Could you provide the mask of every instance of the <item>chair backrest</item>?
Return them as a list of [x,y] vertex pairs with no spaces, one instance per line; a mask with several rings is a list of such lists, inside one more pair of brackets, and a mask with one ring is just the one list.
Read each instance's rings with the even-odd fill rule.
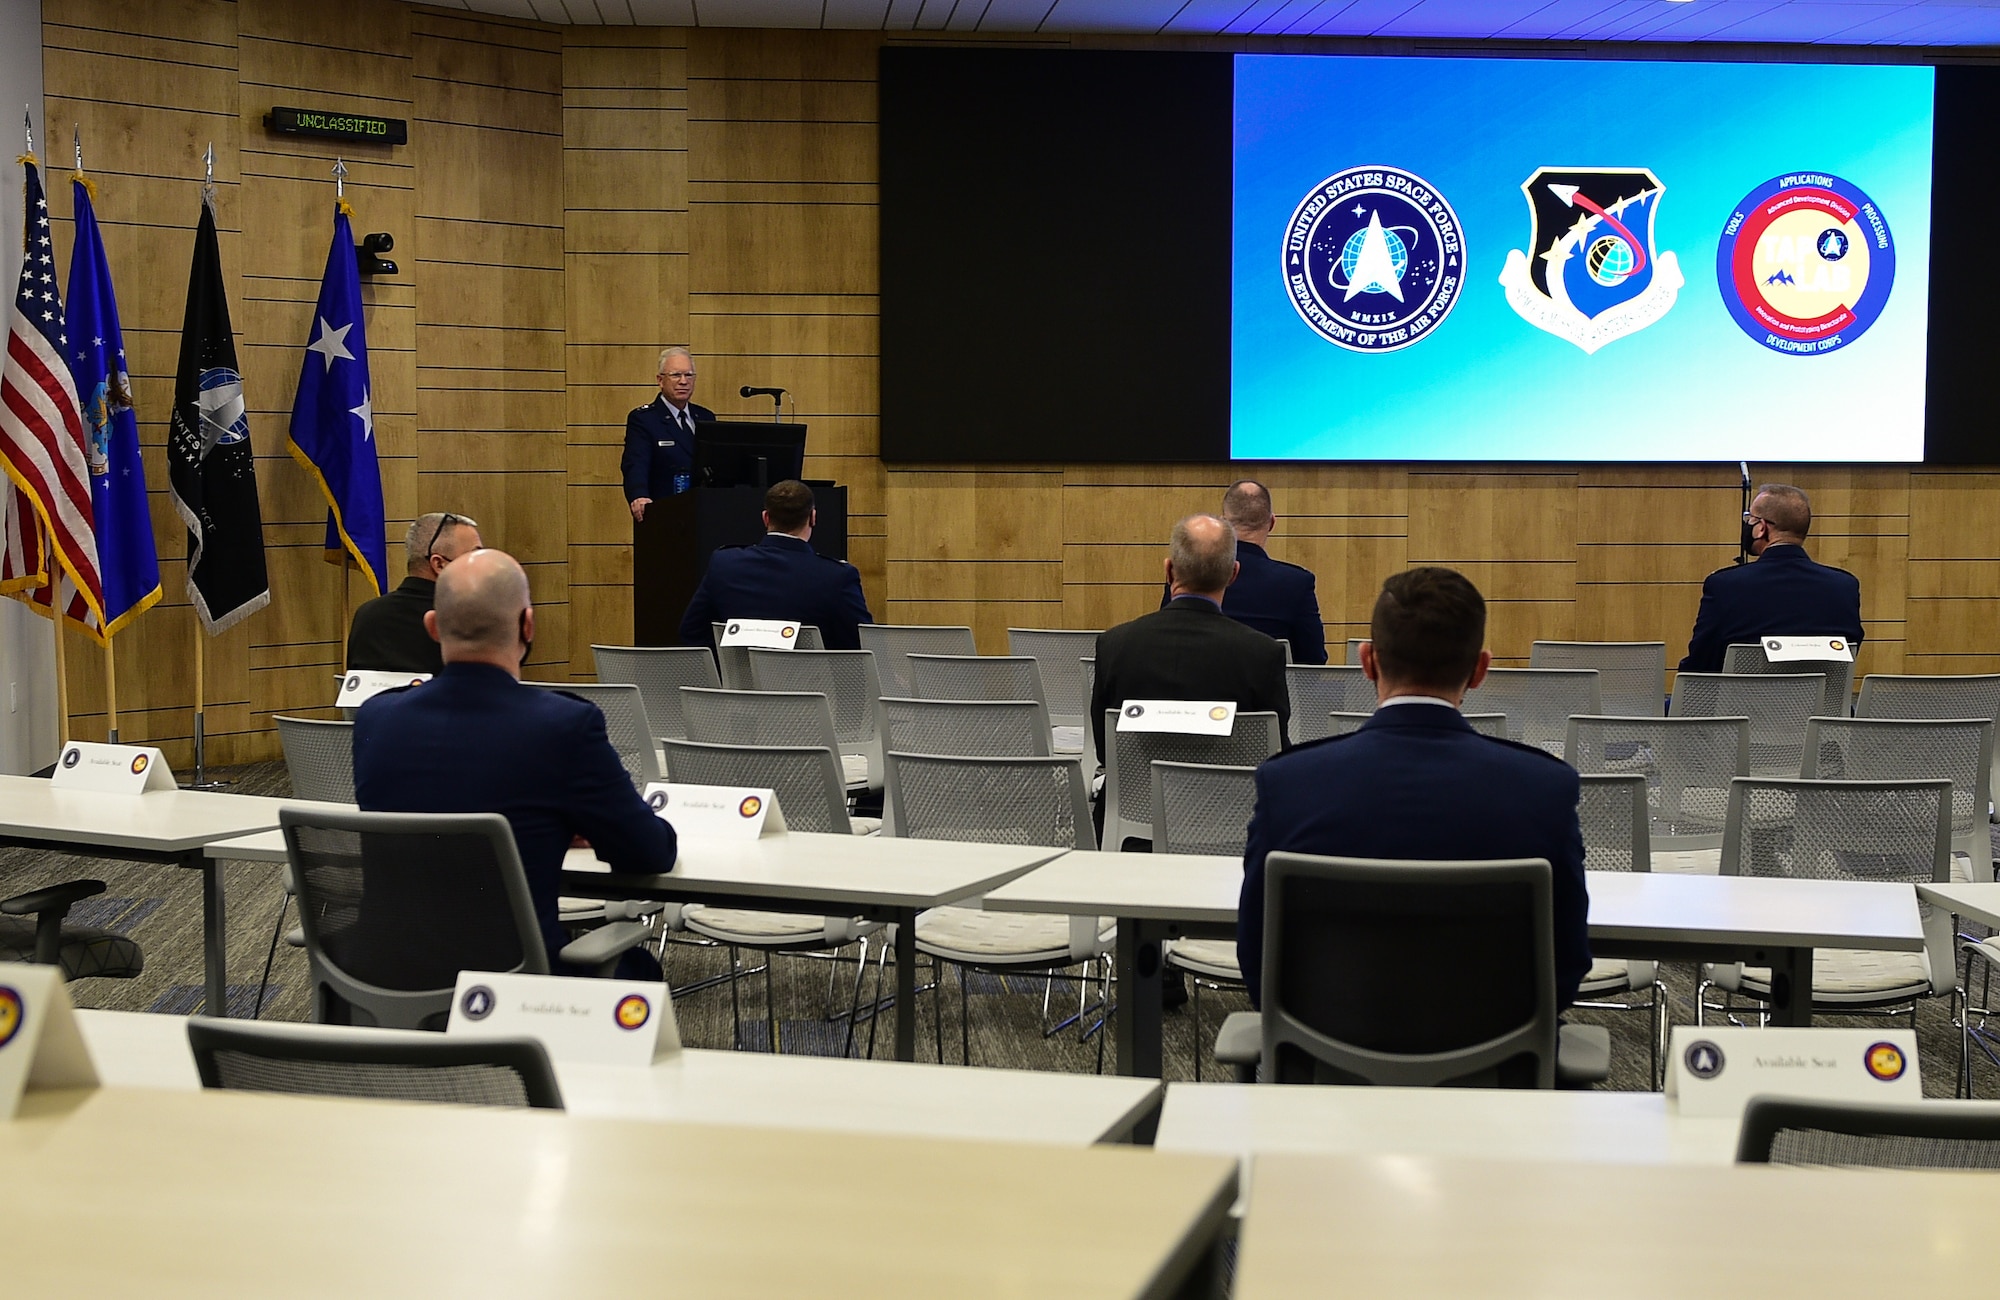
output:
[[716,688],[721,684],[713,653],[705,647],[627,647],[592,644],[592,649],[598,682],[608,684],[628,684],[638,687],[655,738],[685,737],[686,732],[680,709],[679,689],[684,686]]
[[1267,855],[1262,998],[1264,1078],[1268,1081],[1430,1086],[1453,1083],[1549,1088],[1554,1086],[1557,1030],[1551,868],[1541,859],[1486,862],[1416,862],[1349,859],[1276,852]]
[[1855,712],[1857,717],[1897,719],[1977,719],[2000,720],[2000,674],[1954,675],[1931,676],[1870,674],[1863,679]]
[[1375,707],[1377,696],[1375,684],[1367,680],[1359,667],[1339,665],[1308,665],[1288,664],[1285,670],[1295,743],[1304,743],[1333,733],[1327,714],[1334,712],[1369,712]]
[[1358,667],[1361,663],[1360,652],[1360,647],[1368,641],[1368,637],[1347,638],[1346,647],[1346,665]]
[[1256,800],[1254,766],[1229,766],[1153,761],[1154,852],[1222,855],[1240,857],[1244,851],[1248,825]]
[[1899,882],[1917,884],[1949,882],[1951,782],[1943,779],[1841,780],[1748,777],[1731,782],[1720,870],[1723,875]]
[[985,700],[1012,700],[1031,699],[1048,703],[1037,659],[1019,656],[948,656],[913,654],[908,656],[912,697],[924,699]]
[[1962,1170],[2000,1170],[2000,1111],[1930,1103],[1894,1104],[1814,1101],[1765,1095],[1751,1098],[1740,1121],[1737,1162],[1855,1169],[1876,1168]]
[[198,1016],[188,1019],[188,1040],[204,1088],[489,1106],[564,1109],[553,1065],[541,1041],[530,1038],[474,1038],[429,1034],[418,1037],[367,1032],[348,1034],[302,1033]]
[[656,735],[637,685],[621,684],[531,682],[523,684],[575,695],[597,706],[603,716],[610,741],[636,788],[662,778],[655,745]]
[[1561,758],[1566,740],[1568,719],[1573,715],[1601,713],[1599,679],[1595,669],[1492,668],[1480,686],[1466,693],[1461,709],[1469,713],[1499,712],[1506,716],[1509,739],[1528,744]]
[[1725,650],[1723,673],[1790,675],[1809,672],[1821,678],[1821,698],[1816,712],[1817,716],[1846,717],[1853,713],[1853,660],[1834,660],[1772,661],[1768,656],[1763,643],[1731,644]]
[[443,1028],[460,970],[548,972],[548,960],[510,826],[500,814],[419,814],[352,812],[289,807],[278,810],[314,984],[314,1019],[327,1022],[415,1029]]
[[339,803],[355,803],[352,742],[353,722],[349,720],[318,720],[275,715],[273,719],[278,731],[294,798]]
[[1729,786],[1736,777],[1750,775],[1750,723],[1743,717],[1619,717],[1583,716],[1571,719],[1565,758],[1583,774],[1635,774],[1645,779],[1650,838],[1656,848],[1668,843],[1678,850],[1719,848],[1727,811]]
[[1051,755],[1049,718],[1041,703],[1034,701],[959,701],[886,698],[881,700],[885,749],[906,753],[957,756],[1007,757],[1046,757]]
[[887,754],[885,815],[898,834],[912,838],[1049,846],[1087,850],[1096,847],[1088,803],[1088,784],[1075,757],[976,757],[911,754],[893,751]]
[[1095,642],[1100,633],[1094,630],[1009,628],[1009,655],[1035,658],[1043,685],[1051,726],[1076,730],[1075,742],[1066,740],[1055,748],[1060,752],[1081,752],[1086,772],[1094,770],[1097,760],[1093,736],[1089,726],[1089,704],[1093,679]]
[[706,744],[804,746],[838,749],[831,709],[825,695],[817,692],[785,692],[683,687],[681,709],[688,728],[684,739]]
[[1750,773],[1759,776],[1789,776],[1800,770],[1806,721],[1818,713],[1824,689],[1824,674],[1811,673],[1772,675],[1681,672],[1676,676],[1670,713],[1683,717],[1745,717],[1750,725]]
[[950,655],[975,655],[977,651],[972,628],[963,626],[861,624],[858,629],[861,648],[874,653],[882,691],[891,696],[907,697],[911,694],[906,656],[911,653]]
[[1537,668],[1593,668],[1599,672],[1600,710],[1611,715],[1640,717],[1665,715],[1665,689],[1666,645],[1661,641],[1631,642],[1575,642],[1538,640],[1531,644],[1530,666]]
[[774,791],[789,830],[851,834],[841,767],[833,749],[819,746],[733,745],[669,739],[664,745],[670,779],[678,783],[764,788]]
[[800,649],[791,651],[754,649],[749,652],[754,688],[761,691],[818,692],[825,695],[832,709],[835,733],[844,751],[858,752],[878,739],[878,702],[882,692],[874,654],[866,650],[841,651]]
[[1991,857],[1987,816],[1994,724],[1986,720],[1814,718],[1807,725],[1802,777],[1865,780],[1943,777],[1952,781],[1952,830],[1957,851],[1971,853],[1982,870]]
[[[1507,716],[1500,713],[1474,713],[1461,715],[1475,731],[1487,736],[1507,738]],[[1374,712],[1348,711],[1333,711],[1328,716],[1328,735],[1345,735],[1357,730],[1372,716]],[[1296,714],[1293,722],[1298,721]]]
[[1276,713],[1270,711],[1238,712],[1230,736],[1207,736],[1160,732],[1118,732],[1118,709],[1105,710],[1106,765],[1104,844],[1111,851],[1121,851],[1124,838],[1153,839],[1152,762],[1159,760],[1210,765],[1255,767],[1281,748]]
[[1587,774],[1580,777],[1579,819],[1585,852],[1586,870],[1651,872],[1651,857],[1646,776],[1637,772],[1625,774]]
[[[721,686],[733,689],[754,689],[749,660],[749,646],[724,647],[721,642],[728,623],[716,620],[711,625]],[[797,649],[825,649],[819,628],[812,625],[800,625]]]

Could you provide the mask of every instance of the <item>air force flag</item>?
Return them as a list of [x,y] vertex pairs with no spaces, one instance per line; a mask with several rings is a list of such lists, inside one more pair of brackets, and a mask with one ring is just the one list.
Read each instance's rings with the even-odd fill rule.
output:
[[326,545],[329,560],[352,556],[378,594],[387,592],[385,514],[374,432],[372,399],[357,264],[348,211],[343,202],[337,211],[326,269],[310,329],[302,371],[287,436],[289,450],[319,485],[329,504]]

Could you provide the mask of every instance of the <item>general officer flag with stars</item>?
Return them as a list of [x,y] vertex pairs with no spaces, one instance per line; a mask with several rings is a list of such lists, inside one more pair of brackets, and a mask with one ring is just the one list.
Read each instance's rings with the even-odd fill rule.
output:
[[68,344],[64,353],[79,396],[85,436],[103,596],[103,636],[111,636],[159,600],[162,594],[145,478],[117,304],[88,183],[79,176],[73,182],[75,238],[68,284]]
[[188,591],[206,631],[215,636],[270,603],[259,500],[244,397],[225,294],[211,194],[205,192],[192,261],[168,445],[169,483],[174,505],[188,529]]
[[352,556],[378,594],[388,592],[384,505],[374,432],[372,400],[357,262],[347,203],[339,201],[336,208],[332,242],[312,322],[287,438],[289,450],[319,486],[328,501],[326,548],[330,561]]

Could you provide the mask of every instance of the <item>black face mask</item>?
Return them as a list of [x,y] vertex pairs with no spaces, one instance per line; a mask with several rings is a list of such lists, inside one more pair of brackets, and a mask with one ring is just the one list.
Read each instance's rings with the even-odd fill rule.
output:
[[530,655],[532,650],[532,639],[528,632],[527,616],[525,610],[521,616],[518,628],[522,645],[522,649],[519,662],[524,667]]
[[1754,552],[1753,523],[1744,520],[1741,524],[1740,541],[1740,549],[1742,553],[1749,554]]

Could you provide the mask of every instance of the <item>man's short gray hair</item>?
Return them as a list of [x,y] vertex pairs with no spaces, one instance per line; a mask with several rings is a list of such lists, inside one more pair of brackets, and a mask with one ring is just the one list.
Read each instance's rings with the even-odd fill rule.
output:
[[1811,523],[1811,510],[1808,495],[1802,490],[1790,484],[1768,483],[1757,488],[1757,498],[1767,500],[1761,516],[1777,531],[1804,539],[1809,535]]
[[1236,539],[1233,529],[1222,520],[1212,515],[1200,514],[1180,520],[1173,529],[1170,556],[1176,580],[1181,587],[1192,592],[1209,593],[1225,590],[1232,579],[1236,556]]
[[686,347],[677,345],[663,349],[660,355],[658,365],[658,373],[663,374],[667,373],[669,359],[676,356],[684,357],[692,367],[693,359],[691,351]]
[[453,512],[430,512],[418,516],[410,525],[405,540],[407,563],[412,567],[423,564],[432,552],[434,540],[438,538],[445,520],[449,518],[454,529],[460,526],[479,527],[478,522],[470,516]]

